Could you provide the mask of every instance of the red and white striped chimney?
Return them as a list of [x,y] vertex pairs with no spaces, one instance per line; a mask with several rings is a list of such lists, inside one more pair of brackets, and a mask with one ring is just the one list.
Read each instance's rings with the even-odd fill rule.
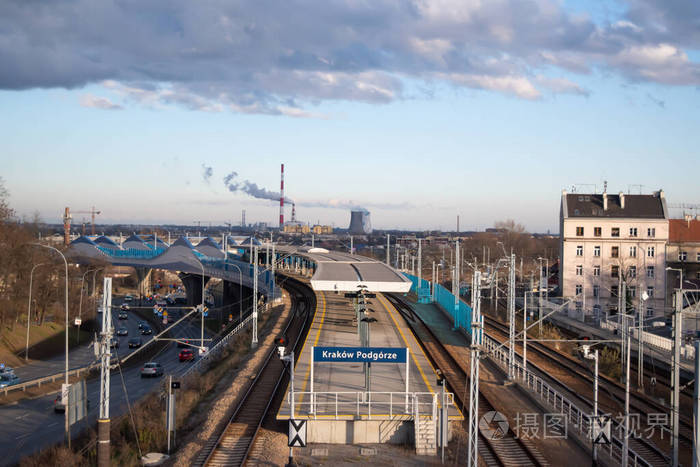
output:
[[281,168],[280,203],[280,211],[279,226],[282,230],[284,226],[284,164],[281,164]]

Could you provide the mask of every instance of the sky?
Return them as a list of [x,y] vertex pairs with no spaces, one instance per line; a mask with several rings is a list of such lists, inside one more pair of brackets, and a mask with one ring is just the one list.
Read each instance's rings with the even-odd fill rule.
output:
[[374,229],[455,229],[458,215],[461,230],[482,230],[500,220],[513,219],[535,232],[557,231],[561,189],[600,193],[606,180],[609,192],[649,193],[663,188],[669,203],[700,203],[697,175],[700,164],[700,3],[683,0],[369,0],[263,0],[258,2],[161,0],[58,0],[51,2],[4,0],[0,6],[0,171],[17,215],[58,223],[67,205],[79,223],[93,205],[99,210],[98,223],[239,223],[244,208],[247,222],[279,223],[280,164],[285,163],[286,220],[294,201],[299,221],[348,227],[351,209],[368,209]]

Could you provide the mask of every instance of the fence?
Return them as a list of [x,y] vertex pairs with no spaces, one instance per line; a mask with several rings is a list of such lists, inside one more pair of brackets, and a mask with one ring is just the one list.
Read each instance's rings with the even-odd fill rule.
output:
[[[591,439],[591,415],[577,406],[538,376],[523,368],[521,363],[516,361],[514,365],[514,378],[521,380],[522,384],[538,395],[541,400],[556,411],[565,416],[567,424],[567,429],[572,427],[585,439]],[[507,369],[509,360],[507,347],[489,337],[484,335],[484,347],[488,354],[505,369]],[[620,463],[622,459],[623,447],[623,440],[613,435],[610,444],[606,446],[602,445],[598,447],[599,452],[606,451],[614,462]],[[650,466],[651,464],[630,448],[629,453],[629,465],[636,466]],[[621,425],[613,421],[619,431]]]
[[[0,389],[0,391],[4,393],[5,397],[10,392],[19,390],[26,391],[27,388],[34,386],[40,387],[42,384],[51,383],[59,379],[65,378],[65,372],[61,372],[55,374],[31,380],[26,382],[4,387]],[[87,372],[98,365],[89,365],[87,366],[73,369],[68,371],[68,376],[78,376],[82,373]]]
[[[464,301],[459,300],[457,306],[455,304],[455,297],[452,293],[442,286],[438,284],[433,284],[434,290],[434,296],[435,302],[439,304],[453,319],[455,328],[463,328],[466,332],[471,333],[471,316],[472,310]],[[418,281],[418,277],[405,273],[404,274],[412,283],[411,291],[417,293]],[[425,279],[421,279],[420,288],[430,288],[430,282]]]
[[[670,352],[673,350],[673,340],[645,331],[638,329],[633,329],[631,332],[632,337],[638,340],[640,339],[639,333],[642,332],[642,338],[644,343],[665,351]],[[681,346],[681,357],[691,360],[694,360],[695,356],[695,350],[693,346],[685,344]],[[619,322],[610,320],[602,319],[600,323],[600,327],[607,330],[614,331],[618,330],[620,326]]]
[[[294,392],[295,416],[309,416],[315,419],[319,417],[351,420],[358,419],[369,420],[401,417],[409,420],[414,418],[416,413],[423,417],[434,417],[437,412],[438,393],[383,392]],[[453,393],[446,393],[446,397],[449,403],[453,403]],[[287,404],[291,406],[291,390],[287,395]]]

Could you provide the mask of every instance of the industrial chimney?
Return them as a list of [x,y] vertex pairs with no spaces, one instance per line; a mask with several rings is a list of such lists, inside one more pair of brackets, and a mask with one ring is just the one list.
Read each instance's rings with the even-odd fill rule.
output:
[[356,211],[351,211],[351,220],[349,228],[349,233],[359,235],[366,235],[371,233],[372,231],[370,220],[370,213],[367,211],[354,210]]
[[280,209],[279,228],[283,230],[284,224],[284,169],[284,164],[281,164],[281,172],[280,205]]

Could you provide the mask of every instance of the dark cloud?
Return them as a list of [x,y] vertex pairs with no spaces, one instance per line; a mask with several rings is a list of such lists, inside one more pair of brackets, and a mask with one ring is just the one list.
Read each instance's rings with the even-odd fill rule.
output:
[[279,0],[252,2],[165,0],[95,2],[91,0],[58,0],[50,2],[7,0],[0,5],[0,89],[15,90],[58,87],[73,88],[99,82],[126,101],[148,106],[176,105],[195,110],[215,112],[228,111],[302,117],[323,117],[308,109],[325,100],[346,100],[382,104],[405,98],[404,80],[412,79],[420,83],[443,81],[453,85],[509,94],[526,99],[539,99],[544,91],[589,94],[578,83],[557,78],[557,69],[585,75],[595,68],[618,73],[632,81],[695,86],[700,85],[700,66],[688,58],[684,50],[700,48],[700,2],[683,0],[629,0],[629,7],[613,24],[596,23],[581,14],[569,14],[558,0],[493,0],[482,2],[455,0],[375,0],[371,2]]

